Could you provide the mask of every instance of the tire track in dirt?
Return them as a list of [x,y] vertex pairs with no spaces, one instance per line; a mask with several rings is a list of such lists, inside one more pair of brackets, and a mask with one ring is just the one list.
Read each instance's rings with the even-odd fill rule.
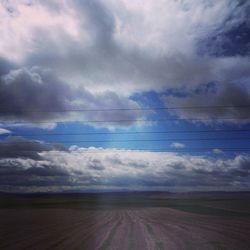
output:
[[119,220],[113,227],[109,233],[107,237],[104,241],[100,247],[98,247],[98,250],[103,250],[114,249],[111,247],[111,243],[114,236],[116,232],[116,231],[119,227],[121,223],[121,219],[119,219]]
[[[79,222],[79,216],[77,220],[77,217],[75,218],[77,221],[72,221],[72,219],[70,219],[70,224],[65,223],[67,224],[66,225],[62,224],[63,220],[56,222],[58,223],[53,223],[55,221],[50,221],[44,225],[42,226],[44,227],[39,230],[34,230],[40,224],[36,223],[37,224],[33,226],[33,228],[32,232],[27,233],[23,234],[26,236],[18,239],[11,243],[11,247],[14,249],[21,248],[27,249],[31,249],[33,245],[40,245],[45,241],[49,243],[54,241],[55,240],[54,235],[62,235],[63,238],[65,238],[65,233],[66,235],[68,231],[75,231],[87,220],[88,220],[89,216],[88,214],[84,215],[85,214],[81,214],[80,218],[82,219]],[[50,234],[47,234],[49,230]],[[53,224],[48,224],[52,222]],[[46,247],[46,249],[48,248],[50,247]]]
[[173,234],[171,230],[164,231],[166,230],[163,227],[163,223],[153,219],[152,214],[148,214],[147,211],[142,212],[139,216],[143,222],[144,220],[146,224],[147,223],[149,231],[154,231],[155,238],[157,236],[155,247],[151,249],[160,248],[171,250],[170,249],[174,250],[177,249],[184,249],[183,247],[187,245],[187,244],[182,241],[180,241],[180,239],[176,233],[175,231]]
[[[190,249],[194,249],[196,245],[202,245],[202,249],[212,249],[207,245],[215,245],[222,247],[220,248],[226,247],[229,249],[250,249],[249,244],[249,226],[247,231],[243,234],[239,235],[236,238],[233,229],[229,231],[226,227],[222,227],[213,220],[218,219],[218,218],[211,216],[197,216],[192,214],[175,211],[174,212],[178,216],[176,216],[169,210],[171,216],[168,217],[170,221],[166,224],[166,218],[165,216],[164,223],[160,223],[167,229],[168,235],[172,231],[174,231],[173,235],[178,237],[183,241],[185,241],[186,247],[182,248],[178,247],[178,249],[188,249],[188,245]],[[158,223],[156,218],[157,217],[153,216],[155,223]],[[248,239],[244,239],[246,234],[248,235]],[[224,222],[220,217],[221,223]],[[166,209],[165,212],[169,212]],[[245,233],[248,232],[248,234]]]
[[131,221],[127,210],[120,210],[121,218],[121,223],[119,227],[119,230],[116,230],[116,232],[112,240],[111,246],[119,246],[119,250],[125,250],[130,249],[130,241],[129,237],[132,235],[130,235]]
[[152,240],[153,240],[155,245],[154,249],[157,250],[164,250],[164,245],[162,241],[160,240],[159,239],[156,235],[154,231],[152,226],[148,223],[146,225],[149,235],[151,235]]
[[118,208],[107,209],[101,210],[49,209],[45,210],[34,209],[13,211],[5,210],[0,210],[1,221],[0,242],[0,249],[6,250],[17,249],[48,250],[46,249],[61,250],[67,249],[78,250],[166,250],[188,250],[195,249],[199,250],[228,249],[250,249],[250,217],[241,218],[235,217],[220,217],[205,215],[199,215],[181,211],[170,208]]
[[[84,213],[79,213],[79,215],[74,218],[70,218],[69,221],[72,223],[62,223],[64,219],[63,217],[59,223],[48,224],[52,222],[50,221],[40,230],[35,230],[39,223],[33,223],[37,225],[32,226],[32,232],[26,233],[24,234],[25,236],[11,242],[11,245],[3,246],[6,247],[15,249],[19,248],[30,249],[35,245],[44,245],[43,249],[56,249],[57,245],[61,245],[68,239],[73,236],[75,236],[80,233],[86,235],[89,230],[87,229],[90,227],[96,228],[98,224],[92,217],[96,217],[92,213],[88,214],[85,210]],[[108,218],[107,216],[101,215],[98,221],[102,223],[104,222],[104,218]],[[73,210],[71,214],[76,212]],[[54,210],[50,211],[54,213]],[[57,236],[55,239],[55,235]],[[58,249],[62,249],[61,247]],[[79,220],[80,217],[80,222]]]
[[101,244],[105,238],[106,234],[107,234],[114,223],[117,220],[118,214],[114,214],[113,212],[107,212],[105,216],[103,212],[99,212],[102,214],[98,214],[98,215],[95,219],[95,221],[91,228],[87,228],[87,231],[86,233],[84,229],[86,229],[85,226],[77,235],[74,236],[75,240],[73,241],[75,246],[74,249],[71,245],[71,248],[75,250],[82,249],[97,249],[97,246]]
[[67,235],[68,236],[64,238],[64,241],[60,240],[60,242],[55,243],[49,248],[52,249],[75,249],[73,250],[81,249],[84,247],[84,243],[88,241],[88,239],[97,229],[101,229],[105,227],[110,223],[112,223],[112,218],[110,218],[111,216],[107,214],[103,214],[102,217],[106,219],[103,219],[99,220],[95,218],[91,218],[89,223],[85,221],[77,228],[76,228]]

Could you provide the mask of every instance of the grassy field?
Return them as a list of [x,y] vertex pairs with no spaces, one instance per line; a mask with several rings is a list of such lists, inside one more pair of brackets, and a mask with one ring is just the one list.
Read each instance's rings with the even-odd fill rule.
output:
[[152,193],[122,193],[90,194],[12,195],[1,194],[0,203],[0,249],[118,249],[222,249],[250,249],[250,193],[200,193],[178,194],[150,192]]

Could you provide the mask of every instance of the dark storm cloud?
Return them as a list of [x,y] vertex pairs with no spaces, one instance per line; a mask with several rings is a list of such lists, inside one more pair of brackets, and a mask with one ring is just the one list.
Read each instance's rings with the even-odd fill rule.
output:
[[47,73],[38,68],[26,69],[21,69],[11,70],[6,74],[1,75],[0,82],[0,114],[3,120],[6,116],[6,119],[14,120],[19,118],[21,120],[45,120],[57,115],[46,111],[57,110],[66,110],[67,104],[72,98],[71,89],[66,85],[59,81],[50,74]]
[[[3,60],[0,63],[0,71],[2,74],[0,77],[0,118],[2,122],[14,121],[35,123],[42,121],[52,122],[61,121],[81,121],[88,120],[92,121],[105,120],[109,121],[118,120],[131,120],[133,121],[115,123],[114,126],[120,125],[125,126],[132,125],[134,120],[146,114],[141,111],[135,112],[122,112],[114,110],[107,112],[65,112],[68,111],[82,109],[89,109],[122,108],[140,108],[136,102],[124,97],[119,96],[113,92],[109,91],[94,95],[82,87],[80,88],[74,88],[61,81],[50,72],[37,67],[16,69],[13,69],[7,61]],[[101,124],[100,126],[107,126],[107,124]]]
[[[249,109],[250,105],[250,90],[240,85],[227,84],[222,86],[215,84],[211,85],[205,85],[193,92],[181,97],[173,96],[165,96],[161,99],[165,102],[166,106],[173,107],[196,107],[198,108],[182,109],[177,109],[172,112],[185,119],[194,119],[198,118],[205,119],[213,119],[216,123],[216,119],[225,118],[233,119],[224,122],[236,122],[241,123],[247,122],[250,117]],[[204,107],[215,106],[214,108],[201,108]]]
[[51,165],[41,164],[37,168],[38,164],[35,164],[27,169],[23,169],[17,166],[12,166],[13,162],[9,161],[6,160],[6,162],[2,162],[2,164],[0,167],[0,173],[2,177],[1,185],[3,185],[3,179],[7,177],[12,178],[22,178],[24,179],[31,176],[42,177],[40,178],[47,177],[51,177],[51,179],[56,176],[68,176],[68,174],[61,168],[55,165]]
[[0,77],[1,77],[6,74],[8,74],[10,70],[18,68],[16,66],[7,60],[1,57],[0,58]]
[[68,176],[67,171],[53,163],[49,163],[43,160],[40,154],[41,152],[56,151],[61,151],[65,152],[69,151],[61,144],[52,144],[35,141],[17,137],[12,137],[0,142],[0,186],[10,185],[14,187],[23,186],[30,186],[34,185],[39,186],[45,186],[54,182],[60,183],[64,179],[64,184]]
[[41,152],[54,150],[58,150],[67,151],[66,147],[60,144],[51,144],[27,139],[19,137],[10,137],[5,140],[0,142],[0,159],[11,158],[28,158],[34,160],[41,160],[41,156],[38,154]]

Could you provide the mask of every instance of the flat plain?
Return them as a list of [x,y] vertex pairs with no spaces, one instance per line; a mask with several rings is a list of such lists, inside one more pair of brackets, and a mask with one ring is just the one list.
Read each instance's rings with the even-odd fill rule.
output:
[[107,249],[122,250],[126,249],[133,250],[197,249],[230,249],[245,250],[250,249],[250,193],[225,193],[221,192],[201,193],[187,193],[179,194],[160,192],[140,192],[136,193],[115,193],[93,194],[54,194],[14,195],[0,194],[0,249],[64,249],[103,250]]

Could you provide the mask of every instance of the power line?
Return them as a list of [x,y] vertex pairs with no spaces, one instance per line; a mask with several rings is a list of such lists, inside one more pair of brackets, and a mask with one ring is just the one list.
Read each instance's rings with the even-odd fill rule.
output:
[[215,141],[222,140],[220,141],[226,140],[224,141],[233,140],[250,140],[250,138],[210,138],[188,138],[169,138],[167,139],[137,139],[113,140],[78,140],[80,141],[75,140],[69,141],[58,141],[56,142],[63,143],[100,143],[100,142],[104,143],[108,143],[125,142],[155,142],[174,141]]
[[179,130],[159,131],[142,131],[122,132],[91,132],[71,133],[12,133],[0,134],[0,137],[11,136],[64,136],[71,135],[71,136],[78,135],[76,136],[85,135],[121,135],[148,134],[161,134],[180,133],[215,133],[220,132],[218,133],[237,132],[250,132],[250,129],[215,129],[213,130]]
[[[250,138],[243,137],[245,138],[177,138],[157,139],[131,139],[111,140],[70,140],[50,141],[46,141],[46,143],[66,143],[64,144],[71,143],[107,143],[126,142],[156,142],[175,141],[231,141],[229,140],[235,141],[246,140],[250,140]],[[18,143],[33,143],[33,141],[18,141]],[[9,142],[3,141],[4,142],[0,142],[0,144],[9,144]]]
[[[133,152],[139,151],[140,152],[180,152],[180,153],[187,152],[196,152],[213,151],[217,149],[222,151],[223,152],[250,152],[250,148],[248,147],[201,147],[181,148],[137,148],[133,149],[129,148],[130,149],[120,148],[102,148],[104,147],[95,148],[87,147],[89,148],[84,147],[82,152],[87,153],[100,153],[113,152],[111,151],[117,152],[117,151],[121,152],[123,151],[128,152],[132,151]],[[59,143],[55,143],[49,142],[43,143],[36,141],[36,143],[40,143],[45,145],[48,144],[52,145],[52,146]],[[6,145],[11,146],[11,144],[9,143],[4,142],[0,142],[0,147]],[[26,148],[23,148],[22,152],[31,152],[24,149]],[[23,142],[27,144],[31,143],[35,143],[31,141],[27,142]]]
[[117,111],[137,111],[158,110],[169,110],[190,109],[215,109],[236,108],[250,108],[250,105],[214,105],[212,106],[184,106],[164,107],[149,107],[141,108],[143,107],[137,108],[113,108],[93,109],[75,109],[55,110],[6,110],[0,109],[0,113],[50,113],[55,113],[76,112],[96,112]]
[[219,118],[213,117],[215,118],[177,118],[157,119],[134,119],[114,120],[86,120],[66,121],[29,121],[31,122],[23,121],[11,121],[7,122],[5,121],[0,123],[5,126],[11,123],[13,125],[32,124],[48,124],[59,123],[72,122],[91,123],[117,123],[136,122],[152,122],[150,123],[157,122],[177,121],[210,121],[217,120],[215,121],[231,120],[235,121],[240,120],[250,120],[250,117],[245,117],[233,118],[231,117]]
[[100,153],[108,153],[113,151],[114,152],[138,152],[148,152],[167,153],[185,153],[202,152],[217,153],[213,151],[217,149],[221,151],[221,153],[226,152],[250,152],[250,148],[201,148],[181,149],[137,149],[100,149],[96,148],[98,149],[91,149],[91,152],[89,149],[85,149],[83,152],[84,154],[89,153],[97,154]]
[[[165,148],[137,148],[133,149],[117,148],[93,148],[95,149],[89,148],[80,148],[82,149],[81,153],[91,153],[96,154],[100,153],[125,152],[154,152],[163,153],[167,152],[178,153],[185,153],[200,152],[204,152],[217,153],[213,151],[215,150],[219,150],[222,152],[220,153],[227,152],[250,152],[250,148],[226,148],[222,147],[218,148],[212,147],[205,147],[201,148],[201,147],[196,148],[192,147],[194,148],[171,149]],[[31,152],[28,150],[22,150],[19,152]]]

